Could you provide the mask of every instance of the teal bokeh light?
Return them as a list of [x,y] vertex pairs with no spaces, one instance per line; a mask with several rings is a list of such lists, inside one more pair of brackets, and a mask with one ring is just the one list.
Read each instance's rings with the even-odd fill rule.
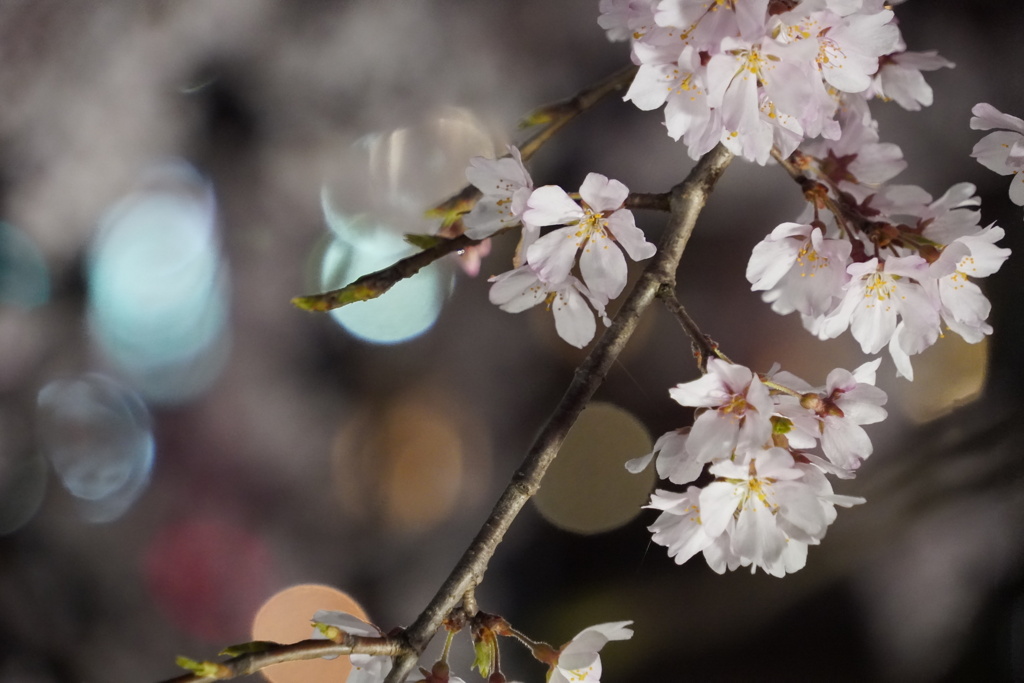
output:
[[0,302],[18,306],[25,309],[31,309],[47,303],[50,297],[50,279],[49,272],[41,252],[28,236],[8,224],[0,222]]
[[218,375],[226,358],[228,346],[228,293],[227,270],[222,258],[216,228],[216,206],[211,186],[190,166],[180,161],[155,167],[142,182],[143,188],[112,207],[102,219],[89,257],[89,322],[95,341],[115,368],[151,402],[176,403],[191,399],[205,391]]
[[[351,334],[365,341],[380,344],[394,344],[413,339],[430,329],[436,321],[453,284],[453,276],[447,264],[435,263],[426,267],[414,276],[399,282],[378,299],[353,304],[331,311],[333,318]],[[327,190],[322,190],[322,201],[326,221],[331,232],[320,257],[320,286],[324,291],[339,288],[363,275],[389,266],[404,257],[415,253],[416,249],[404,241],[400,232],[390,226],[380,224],[365,216],[346,216],[335,210],[330,201]]]

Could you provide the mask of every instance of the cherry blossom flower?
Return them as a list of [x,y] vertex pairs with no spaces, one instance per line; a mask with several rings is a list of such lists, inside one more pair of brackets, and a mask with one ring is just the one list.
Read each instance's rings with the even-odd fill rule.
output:
[[668,546],[669,554],[680,564],[702,550],[710,567],[718,573],[744,566],[759,567],[773,575],[780,576],[804,567],[807,544],[817,544],[835,517],[834,505],[861,502],[862,500],[832,495],[827,482],[814,467],[796,464],[783,449],[769,449],[756,454],[745,464],[724,460],[711,467],[718,478],[702,490],[691,486],[684,495],[656,490],[650,507],[665,510],[651,527],[654,542]]
[[[490,236],[502,228],[513,226],[522,222],[522,215],[533,186],[532,179],[523,164],[520,152],[515,146],[509,146],[509,156],[496,159],[481,157],[472,158],[466,172],[467,179],[484,194],[471,211],[462,218],[466,234],[473,239],[482,239]],[[536,228],[524,225],[524,231],[536,233]]]
[[1001,175],[1014,175],[1009,192],[1010,200],[1019,205],[1024,205],[1024,136],[1024,120],[1012,115],[1002,113],[990,104],[980,102],[972,110],[973,116],[970,122],[971,129],[986,130],[999,129],[982,138],[974,147],[972,154],[983,166]]
[[771,438],[771,423],[772,403],[768,390],[756,375],[747,368],[712,357],[708,362],[706,374],[696,380],[678,385],[669,392],[674,400],[684,406],[709,408],[697,416],[686,443],[686,449],[695,460],[702,464],[717,458],[727,458],[736,450],[763,447]]
[[[794,416],[794,428],[821,440],[821,447],[829,461],[846,470],[854,470],[872,453],[873,449],[870,439],[861,425],[878,423],[888,415],[883,407],[887,400],[886,393],[874,385],[876,371],[881,361],[877,359],[860,366],[852,372],[837,368],[829,373],[824,387],[806,392],[800,399],[788,396],[779,397],[780,411],[783,415]],[[809,422],[796,417],[797,405],[813,419]]]
[[[695,159],[720,141],[736,154],[761,164],[768,162],[773,145],[786,157],[807,137],[839,138],[841,128],[835,119],[842,100],[877,96],[892,98],[911,109],[931,102],[931,93],[920,72],[953,65],[932,53],[908,53],[887,3],[871,0],[808,0],[802,2],[675,0],[602,0],[599,22],[611,40],[631,39],[632,60],[641,67],[625,98],[646,111],[665,105],[665,123],[671,137],[684,140],[689,155]],[[874,152],[892,155],[893,147],[879,147]]]
[[859,201],[864,201],[877,192],[879,185],[893,178],[906,168],[907,164],[898,145],[880,142],[877,123],[871,116],[867,101],[860,95],[842,97],[836,118],[842,133],[837,140],[817,139],[804,141],[800,147],[800,151],[816,160],[819,173],[826,178],[838,189],[852,195]]
[[933,91],[926,82],[921,72],[954,67],[953,63],[938,55],[935,50],[922,52],[902,51],[884,57],[873,81],[872,86],[866,94],[895,102],[908,111],[918,111],[924,106],[930,106],[933,101]]
[[606,32],[608,39],[613,42],[628,40],[636,34],[653,25],[654,21],[654,7],[660,0],[600,0],[598,23]]
[[666,547],[668,554],[678,564],[682,564],[714,543],[716,536],[709,535],[701,519],[700,510],[700,497],[701,489],[695,486],[691,486],[681,493],[657,489],[652,495],[650,503],[646,507],[663,511],[648,528],[652,533],[652,541]]
[[602,667],[599,652],[609,641],[630,639],[634,632],[628,628],[633,621],[622,621],[600,624],[586,628],[560,649],[557,661],[551,668],[548,675],[548,683],[599,683],[602,671]]
[[[382,683],[393,666],[392,658],[387,656],[375,656],[363,654],[353,654],[349,656],[352,664],[352,669],[345,683]],[[378,628],[344,612],[320,610],[315,613],[312,619],[313,623],[334,626],[345,633],[358,636],[383,637],[382,633]],[[315,639],[326,638],[318,628],[311,637]]]
[[708,105],[704,83],[705,68],[702,64],[700,53],[692,46],[687,46],[679,53],[677,46],[671,45],[652,51],[652,55],[642,62],[637,74],[623,99],[632,102],[641,110],[650,111],[666,104],[665,123],[669,136],[676,140],[683,138],[692,159],[703,155],[717,144],[721,136],[719,114]]
[[519,313],[544,301],[553,313],[557,332],[562,339],[579,349],[591,341],[596,331],[594,313],[588,305],[588,301],[605,323],[610,324],[605,312],[605,301],[591,293],[578,279],[571,275],[560,281],[550,283],[542,280],[529,264],[490,278],[492,285],[489,296],[491,302],[507,312]]
[[852,279],[845,285],[844,297],[837,308],[822,320],[817,335],[823,339],[834,338],[849,328],[865,353],[874,354],[895,339],[901,352],[910,355],[919,353],[936,341],[940,332],[938,306],[919,282],[927,277],[928,264],[921,256],[912,255],[904,257],[894,257],[881,262],[875,257],[864,263],[852,263],[847,270]]
[[961,237],[945,248],[937,261],[931,265],[936,277],[941,317],[948,327],[970,343],[976,343],[992,332],[992,327],[985,322],[991,309],[991,304],[977,285],[969,277],[985,277],[997,271],[1010,254],[1010,249],[996,247],[995,243],[1004,237],[1004,230],[996,226],[990,226],[978,234]]
[[624,257],[618,245],[634,260],[643,260],[654,255],[657,248],[646,240],[642,231],[636,227],[632,212],[622,208],[628,194],[626,185],[597,173],[589,173],[580,188],[581,205],[572,200],[564,190],[556,186],[544,186],[533,191],[528,200],[528,208],[523,215],[524,221],[539,226],[566,225],[539,238],[526,250],[527,260],[542,280],[549,283],[560,283],[566,281],[580,251],[579,266],[583,281],[594,295],[607,301],[619,295],[626,284],[627,269]]
[[659,477],[677,484],[686,484],[696,479],[700,474],[705,463],[697,458],[685,447],[689,433],[689,427],[664,433],[655,443],[652,452],[626,462],[626,470],[632,473],[637,473],[643,470],[657,456],[656,469]]
[[798,463],[783,448],[748,451],[744,459],[717,461],[710,469],[717,479],[703,489],[691,486],[684,494],[656,490],[649,506],[663,511],[651,528],[654,542],[666,546],[670,555],[680,564],[702,551],[710,567],[718,573],[744,566],[758,567],[777,577],[804,567],[807,546],[819,543],[836,516],[835,505],[848,506],[865,502],[860,498],[835,495],[821,471],[813,465]]
[[773,310],[781,314],[787,314],[795,310],[806,316],[817,316],[829,313],[835,300],[841,295],[843,286],[849,278],[847,272],[852,246],[848,240],[825,239],[820,228],[808,224],[784,223],[775,228],[771,234],[754,247],[747,267],[746,276],[754,291],[766,291],[765,300],[771,302]]

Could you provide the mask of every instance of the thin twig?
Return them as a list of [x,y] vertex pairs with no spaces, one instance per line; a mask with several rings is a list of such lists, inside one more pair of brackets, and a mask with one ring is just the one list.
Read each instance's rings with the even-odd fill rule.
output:
[[[483,240],[476,240],[460,235],[405,258],[386,268],[363,276],[341,288],[322,293],[300,296],[292,299],[293,304],[305,310],[323,312],[357,302],[377,298],[401,280],[411,277],[424,267],[449,254],[478,244]],[[520,148],[522,159],[527,160],[567,124],[609,95],[629,85],[638,68],[630,66],[619,70],[566,100],[537,109],[546,115],[544,128],[528,139]],[[481,194],[470,184],[437,206],[433,211],[448,205],[472,206]],[[664,204],[656,206],[639,206],[635,208],[663,208]],[[655,200],[641,199],[650,202]]]
[[[400,281],[413,276],[423,268],[448,254],[480,244],[484,240],[474,240],[465,235],[449,239],[442,238],[439,243],[400,260],[388,267],[363,276],[341,288],[322,293],[293,298],[292,303],[305,310],[323,312],[350,304],[375,298],[383,294]],[[624,204],[626,208],[669,211],[669,193],[631,193]]]
[[659,289],[658,296],[667,308],[675,317],[691,340],[691,344],[701,372],[706,372],[708,358],[713,356],[723,357],[715,343],[699,329],[696,323],[677,299],[673,287],[666,284]]
[[322,658],[326,656],[349,655],[355,653],[374,655],[396,656],[405,652],[405,645],[393,638],[376,638],[346,635],[344,643],[336,643],[329,640],[305,640],[290,644],[274,646],[260,652],[242,655],[220,663],[221,670],[217,676],[202,676],[194,674],[186,674],[163,682],[165,683],[211,683],[218,680],[226,680],[254,673],[269,666],[285,662]]
[[667,212],[671,211],[671,197],[670,193],[630,193],[624,203],[624,207],[631,210],[655,210]]
[[651,260],[609,327],[577,370],[570,385],[479,532],[429,604],[403,635],[408,647],[407,653],[396,657],[394,666],[385,683],[401,683],[416,664],[418,657],[452,610],[457,606],[469,588],[481,582],[492,556],[518,513],[539,488],[542,479],[572,425],[596,391],[635,329],[641,315],[663,285],[674,286],[676,269],[699,215],[714,185],[732,158],[728,151],[719,145],[700,160],[685,180],[671,190],[671,218],[657,253]]
[[293,304],[305,310],[323,312],[349,304],[376,298],[385,293],[398,282],[413,276],[423,268],[448,254],[479,244],[483,240],[474,240],[464,234],[454,238],[443,241],[433,247],[418,252],[400,260],[388,267],[360,277],[342,288],[322,293],[297,297],[291,300]]
[[[639,68],[631,65],[618,70],[595,84],[584,89],[566,100],[539,108],[535,112],[542,112],[549,117],[546,127],[534,134],[519,147],[523,159],[527,160],[567,124],[580,114],[588,110],[609,95],[622,89],[631,83]],[[537,114],[532,114],[525,117],[527,122]]]

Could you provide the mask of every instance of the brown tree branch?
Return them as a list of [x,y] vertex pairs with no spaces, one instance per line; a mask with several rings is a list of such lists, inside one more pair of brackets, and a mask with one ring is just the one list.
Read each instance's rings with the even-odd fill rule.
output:
[[345,635],[342,644],[327,640],[305,640],[294,643],[274,646],[259,652],[241,655],[220,663],[220,670],[216,676],[203,676],[195,674],[186,674],[164,681],[164,683],[211,683],[218,680],[226,680],[254,673],[269,666],[285,662],[321,658],[327,656],[349,655],[355,653],[373,655],[397,656],[405,652],[406,645],[392,638],[379,638]]
[[676,269],[699,215],[715,183],[733,157],[720,145],[701,159],[684,181],[670,191],[671,218],[656,255],[650,261],[612,323],[577,370],[571,383],[481,529],[432,600],[412,625],[399,636],[408,644],[405,653],[398,656],[385,683],[401,683],[416,664],[419,655],[469,589],[481,582],[493,554],[518,513],[539,488],[542,479],[572,425],[603,381],[609,370],[635,329],[641,315],[663,286],[674,287]]

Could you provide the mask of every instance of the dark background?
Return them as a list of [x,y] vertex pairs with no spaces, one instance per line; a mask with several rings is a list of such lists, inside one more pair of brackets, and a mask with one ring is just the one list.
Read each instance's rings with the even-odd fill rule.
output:
[[[506,270],[514,243],[500,240],[475,280],[444,264],[456,283],[434,327],[414,340],[387,346],[354,338],[330,319],[291,308],[289,298],[313,289],[325,238],[322,187],[340,212],[368,214],[397,233],[429,230],[417,212],[459,187],[466,158],[512,141],[518,117],[540,104],[570,95],[628,61],[626,45],[607,43],[596,21],[598,3],[258,0],[68,3],[49,1],[0,3],[0,217],[6,224],[0,295],[0,681],[155,681],[175,675],[174,656],[212,657],[221,646],[248,639],[252,614],[270,595],[298,583],[332,584],[354,596],[383,629],[412,621],[458,558],[584,356],[555,339],[549,315],[538,309],[515,317],[489,306],[485,276]],[[977,184],[984,221],[1004,226],[1014,257],[986,283],[996,333],[984,349],[946,340],[914,361],[919,380],[909,386],[884,359],[878,383],[890,393],[890,420],[870,429],[877,450],[856,481],[836,484],[837,493],[866,496],[869,504],[844,511],[804,570],[782,580],[742,572],[719,578],[698,558],[679,568],[649,541],[650,512],[616,530],[590,536],[561,531],[528,507],[499,550],[479,594],[482,609],[502,614],[523,631],[557,645],[593,622],[635,619],[635,638],[607,648],[605,680],[1024,680],[1024,461],[1022,457],[1022,210],[1007,201],[1008,178],[993,175],[968,157],[981,133],[969,130],[970,108],[979,101],[1024,116],[1018,41],[1024,18],[1014,2],[944,4],[917,1],[897,8],[909,49],[937,49],[958,67],[927,74],[936,103],[918,114],[875,101],[883,139],[901,144],[910,167],[896,180],[921,185],[936,197],[957,181]],[[141,383],[101,345],[90,309],[96,290],[89,254],[117,202],[171,185],[171,195],[194,199],[212,187],[221,267],[212,296],[226,307],[213,342],[155,383]],[[679,298],[733,359],[762,371],[776,362],[818,384],[833,366],[853,368],[864,360],[848,335],[823,345],[761,303],[742,277],[750,250],[763,235],[801,210],[800,193],[781,170],[736,162],[723,178],[683,260]],[[575,188],[589,170],[620,179],[634,191],[663,192],[681,179],[692,163],[663,132],[659,116],[613,100],[586,115],[535,157],[534,180]],[[691,419],[666,396],[669,387],[697,376],[683,334],[663,311],[653,310],[597,397],[634,413],[654,437]],[[71,494],[67,477],[125,476],[127,466],[141,481],[119,511]],[[52,427],[47,388],[77,381],[108,388],[104,403]],[[155,272],[128,289],[126,311],[159,311],[160,292],[145,287],[184,276]],[[510,643],[504,650],[512,679],[539,680],[543,674]],[[120,460],[95,454],[149,435],[154,449]],[[175,322],[156,320],[147,349],[176,338]],[[50,463],[73,448],[85,471],[70,475]],[[980,398],[957,400],[949,386],[981,384]],[[643,214],[639,223],[656,238],[663,217]],[[192,165],[189,173],[166,176],[168,158]]]

